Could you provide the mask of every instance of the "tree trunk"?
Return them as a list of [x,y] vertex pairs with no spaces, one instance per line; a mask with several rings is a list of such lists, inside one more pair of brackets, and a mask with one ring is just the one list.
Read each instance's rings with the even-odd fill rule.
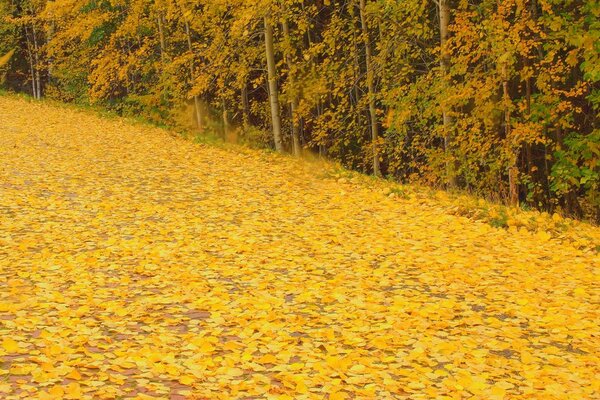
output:
[[509,204],[512,206],[517,206],[519,202],[518,189],[518,168],[516,165],[512,165],[509,169]]
[[297,119],[297,113],[298,103],[297,94],[295,93],[296,87],[296,83],[293,68],[293,61],[291,51],[291,39],[287,20],[284,20],[283,25],[284,39],[286,43],[286,62],[288,67],[290,86],[293,92],[290,97],[291,124],[292,138],[292,151],[295,156],[300,156],[301,148],[299,138],[299,122]]
[[371,134],[373,158],[373,174],[376,176],[380,176],[379,154],[378,147],[378,124],[376,108],[376,92],[373,65],[372,64],[372,52],[365,12],[365,0],[359,0],[359,4],[361,23],[365,50],[367,77],[367,82],[369,101],[369,109],[371,124]]
[[249,104],[248,91],[247,82],[245,79],[244,82],[241,88],[242,111],[243,115],[242,120],[244,131],[248,129],[249,125],[250,113],[250,108]]
[[226,101],[225,97],[223,95],[222,100],[222,110],[223,130],[223,138],[227,138],[230,129],[229,128],[229,120]]
[[35,67],[35,77],[37,92],[37,99],[41,99],[42,95],[41,81],[40,72],[40,60],[39,49],[36,32],[34,23],[32,23],[32,34],[34,47]]
[[[354,102],[351,107],[355,110],[355,106],[359,106],[360,96],[359,92],[360,90],[359,83],[361,80],[361,70],[359,52],[360,54],[359,43],[360,41],[356,33],[356,29],[352,29],[353,40],[351,48],[353,61],[354,61],[353,76],[354,80],[352,92],[354,97]],[[356,116],[356,123],[358,127],[362,127],[363,125],[362,117],[363,115],[361,110],[356,107],[355,118]],[[354,26],[355,16],[355,7],[349,7],[350,15]]]
[[27,26],[25,26],[25,34],[27,50],[30,70],[32,90],[32,96],[36,99],[38,99],[36,82],[35,75],[35,71],[33,53],[29,33]]
[[[448,29],[450,17],[448,2],[448,0],[439,0],[440,45],[441,50],[440,59],[440,64],[443,80],[447,81],[449,72],[450,60],[445,48],[448,36]],[[450,133],[452,122],[452,120],[448,111],[445,106],[442,106],[442,118],[444,141],[444,150],[446,157],[446,164],[447,186],[452,187],[456,186],[453,164],[450,158],[450,152],[451,138]]]
[[[446,49],[446,44],[448,36],[448,30],[450,19],[450,11],[448,3],[449,0],[439,0],[439,10],[440,45],[441,52],[440,55],[440,66],[443,80],[447,83],[449,77],[450,59]],[[446,164],[447,186],[452,187],[456,186],[456,181],[453,162],[450,158],[451,134],[450,134],[452,123],[451,116],[445,106],[442,106],[442,118],[444,141],[444,150],[446,157]]]
[[[526,153],[527,170],[529,175],[532,180],[534,171],[533,169],[534,165],[532,147],[532,143],[526,143],[525,147]],[[532,91],[531,82],[531,78],[527,76],[526,83],[526,96],[527,116],[529,120],[531,112],[531,99]],[[529,68],[529,62],[525,59],[525,65]]]
[[281,131],[281,123],[279,107],[276,66],[275,62],[273,38],[273,29],[271,24],[269,21],[269,16],[265,16],[264,19],[265,46],[268,72],[268,80],[270,104],[272,121],[272,127],[275,149],[278,152],[283,152],[283,147]]
[[[319,156],[323,158],[326,156],[327,150],[326,144],[328,139],[328,135],[324,139],[322,138],[319,139],[318,149],[319,151]],[[318,99],[315,109],[316,113],[316,121],[320,120],[323,113],[323,107],[322,100]]]
[[[189,24],[186,19],[184,24],[185,28],[187,41],[188,45],[188,50],[192,57],[190,63],[190,78],[192,82],[192,86],[195,79],[195,60],[191,38]],[[197,95],[194,95],[194,105],[197,124],[200,131],[204,130],[203,129],[203,121],[201,113],[201,107],[199,99]]]
[[157,17],[157,21],[159,33],[160,49],[161,60],[164,65],[165,59],[165,55],[166,49],[165,38],[163,28],[162,17],[162,13],[161,15],[160,11]]
[[[53,63],[54,61],[52,57],[46,57],[46,62],[47,66],[46,69],[47,80],[47,84],[50,84],[53,80]],[[55,26],[55,22],[52,18],[49,23],[48,27],[47,36],[47,43],[49,43],[53,40],[56,27]]]
[[512,206],[517,206],[519,202],[518,189],[518,176],[519,172],[517,166],[516,143],[512,143],[512,139],[510,137],[511,130],[510,119],[510,110],[511,100],[509,92],[509,88],[508,75],[506,63],[502,63],[503,85],[503,99],[505,111],[505,140],[508,140],[510,144],[510,151],[514,154],[510,154],[512,158],[508,173],[509,177],[509,204]]

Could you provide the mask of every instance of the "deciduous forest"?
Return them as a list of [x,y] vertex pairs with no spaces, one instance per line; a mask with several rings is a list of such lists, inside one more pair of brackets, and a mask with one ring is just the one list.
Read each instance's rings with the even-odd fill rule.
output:
[[245,135],[281,151],[297,154],[308,150],[334,159],[353,169],[406,182],[460,188],[501,201],[598,220],[600,216],[600,3],[596,0],[514,0],[469,2],[461,0],[282,0],[278,1],[208,0],[2,0],[0,8],[0,54],[4,55],[3,84],[6,88],[60,100],[99,104],[126,114],[138,114],[155,121],[168,122],[175,106],[187,101],[195,105],[199,129],[205,126],[199,104],[206,103],[225,125],[237,124]]

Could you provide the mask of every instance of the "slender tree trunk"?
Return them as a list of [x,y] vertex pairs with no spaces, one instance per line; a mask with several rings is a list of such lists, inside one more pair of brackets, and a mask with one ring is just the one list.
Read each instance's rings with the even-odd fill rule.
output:
[[[323,158],[325,157],[327,153],[327,149],[326,144],[328,139],[327,135],[324,139],[322,137],[319,141],[318,147],[319,151],[319,156]],[[322,101],[320,98],[317,103],[315,108],[316,110],[316,121],[320,120],[323,113],[323,106]]]
[[[190,30],[188,21],[185,19],[184,24],[186,33],[186,37],[188,46],[188,50],[192,57],[190,63],[190,78],[192,82],[192,86],[195,79],[195,60],[192,43]],[[196,118],[197,125],[199,130],[202,131],[204,127],[203,122],[201,111],[201,106],[199,98],[197,95],[194,95],[194,106]]]
[[[360,98],[359,90],[360,90],[359,84],[361,75],[361,71],[359,53],[360,53],[359,46],[359,38],[357,37],[356,30],[357,29],[352,29],[353,40],[351,48],[354,65],[353,71],[354,75],[354,80],[352,92],[354,96],[354,102],[351,106],[358,106]],[[362,111],[358,109],[355,113],[356,117],[356,122],[358,127],[363,127],[362,116]],[[350,15],[353,22],[353,28],[354,28],[355,14],[355,6],[350,6],[349,11]]]
[[35,67],[35,77],[37,93],[37,99],[41,99],[42,95],[41,84],[40,69],[41,71],[40,62],[39,47],[38,45],[37,36],[34,24],[32,22],[32,34],[34,47]]
[[160,11],[157,17],[157,22],[159,33],[160,50],[161,60],[164,65],[165,59],[165,55],[166,49],[165,38],[163,28],[162,13],[161,15]]
[[[534,163],[533,161],[532,144],[528,142],[525,146],[526,153],[527,171],[531,178],[533,178],[533,169]],[[527,76],[526,83],[526,97],[527,115],[529,119],[531,112],[531,99],[532,91],[531,82],[531,78]],[[526,59],[525,65],[529,67],[529,63]]]
[[27,49],[29,63],[31,79],[32,91],[32,96],[36,99],[38,99],[36,82],[35,73],[34,60],[33,55],[32,46],[27,26],[25,26],[25,34]]
[[294,73],[294,68],[291,47],[292,46],[288,22],[284,19],[283,25],[284,39],[286,43],[286,62],[288,67],[290,84],[293,92],[290,97],[291,124],[292,138],[292,151],[295,156],[300,156],[301,148],[299,138],[299,122],[297,116],[298,100],[296,92],[296,83]]
[[250,108],[249,104],[248,91],[247,82],[245,79],[244,82],[241,88],[242,106],[243,118],[243,126],[244,130],[248,129],[249,125],[250,113]]
[[164,18],[161,11],[158,11],[157,20],[159,35],[160,46],[161,66],[161,76],[160,83],[162,87],[162,97],[163,101],[167,101],[169,94],[168,81],[164,81],[166,63],[167,61],[167,52],[165,36],[163,24],[164,22]]
[[271,24],[268,19],[270,17],[265,15],[264,20],[265,46],[268,72],[268,80],[270,104],[272,121],[272,126],[275,148],[277,152],[283,152],[283,147],[281,131],[281,123],[279,106],[276,68],[274,52],[273,35],[273,29]]
[[369,101],[369,109],[371,124],[371,132],[373,159],[373,174],[376,176],[380,176],[380,170],[378,144],[378,123],[376,107],[376,96],[375,79],[372,61],[372,51],[365,12],[365,0],[359,0],[359,4],[361,23],[365,50],[367,77],[367,82]]
[[[516,152],[516,143],[512,143],[512,139],[510,138],[511,130],[510,117],[511,119],[510,110],[511,100],[509,90],[508,73],[506,63],[502,64],[503,85],[503,96],[505,112],[505,139],[510,141],[511,152]],[[517,206],[519,201],[518,194],[518,179],[517,154],[511,154],[512,158],[508,173],[509,173],[509,204],[512,206]]]
[[[448,29],[450,21],[450,9],[448,4],[449,0],[439,0],[439,10],[440,45],[441,50],[440,59],[440,66],[443,80],[448,83],[450,64],[450,58],[446,49],[446,44],[448,37]],[[452,119],[446,106],[442,106],[442,118],[444,141],[444,150],[446,157],[446,164],[447,186],[452,187],[456,186],[456,181],[453,162],[450,158],[451,134]]]
[[[51,83],[53,79],[53,63],[54,61],[52,57],[46,57],[46,62],[47,66],[46,68],[47,80],[47,84]],[[47,43],[49,43],[53,40],[56,27],[55,26],[55,20],[51,19],[48,27],[47,38]],[[52,16],[49,17],[52,18]]]
[[223,138],[227,138],[227,136],[229,132],[229,120],[227,108],[226,100],[224,96],[222,96],[222,110],[223,130]]

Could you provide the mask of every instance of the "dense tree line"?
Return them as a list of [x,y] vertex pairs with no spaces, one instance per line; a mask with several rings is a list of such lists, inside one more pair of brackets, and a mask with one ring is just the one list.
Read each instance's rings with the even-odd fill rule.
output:
[[5,87],[30,93],[37,98],[45,96],[68,101],[96,102],[120,111],[140,113],[155,119],[168,119],[172,106],[186,99],[195,104],[199,127],[204,125],[200,102],[208,102],[221,112],[224,123],[238,123],[247,132],[257,127],[270,134],[271,145],[279,151],[314,151],[342,162],[348,167],[405,181],[463,188],[501,200],[600,220],[600,4],[599,0],[475,0],[255,0],[0,0],[0,69]]

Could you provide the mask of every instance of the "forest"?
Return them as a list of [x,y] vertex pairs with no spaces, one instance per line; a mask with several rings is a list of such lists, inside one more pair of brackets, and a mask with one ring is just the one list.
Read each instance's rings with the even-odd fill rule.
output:
[[172,124],[173,110],[185,103],[194,108],[197,130],[208,129],[207,119],[219,118],[223,126],[239,126],[241,138],[290,154],[314,153],[340,162],[348,168],[402,182],[468,191],[499,202],[600,221],[600,0],[342,0],[0,0],[0,82],[3,89],[66,102],[98,105],[125,115],[136,115],[159,123]]

